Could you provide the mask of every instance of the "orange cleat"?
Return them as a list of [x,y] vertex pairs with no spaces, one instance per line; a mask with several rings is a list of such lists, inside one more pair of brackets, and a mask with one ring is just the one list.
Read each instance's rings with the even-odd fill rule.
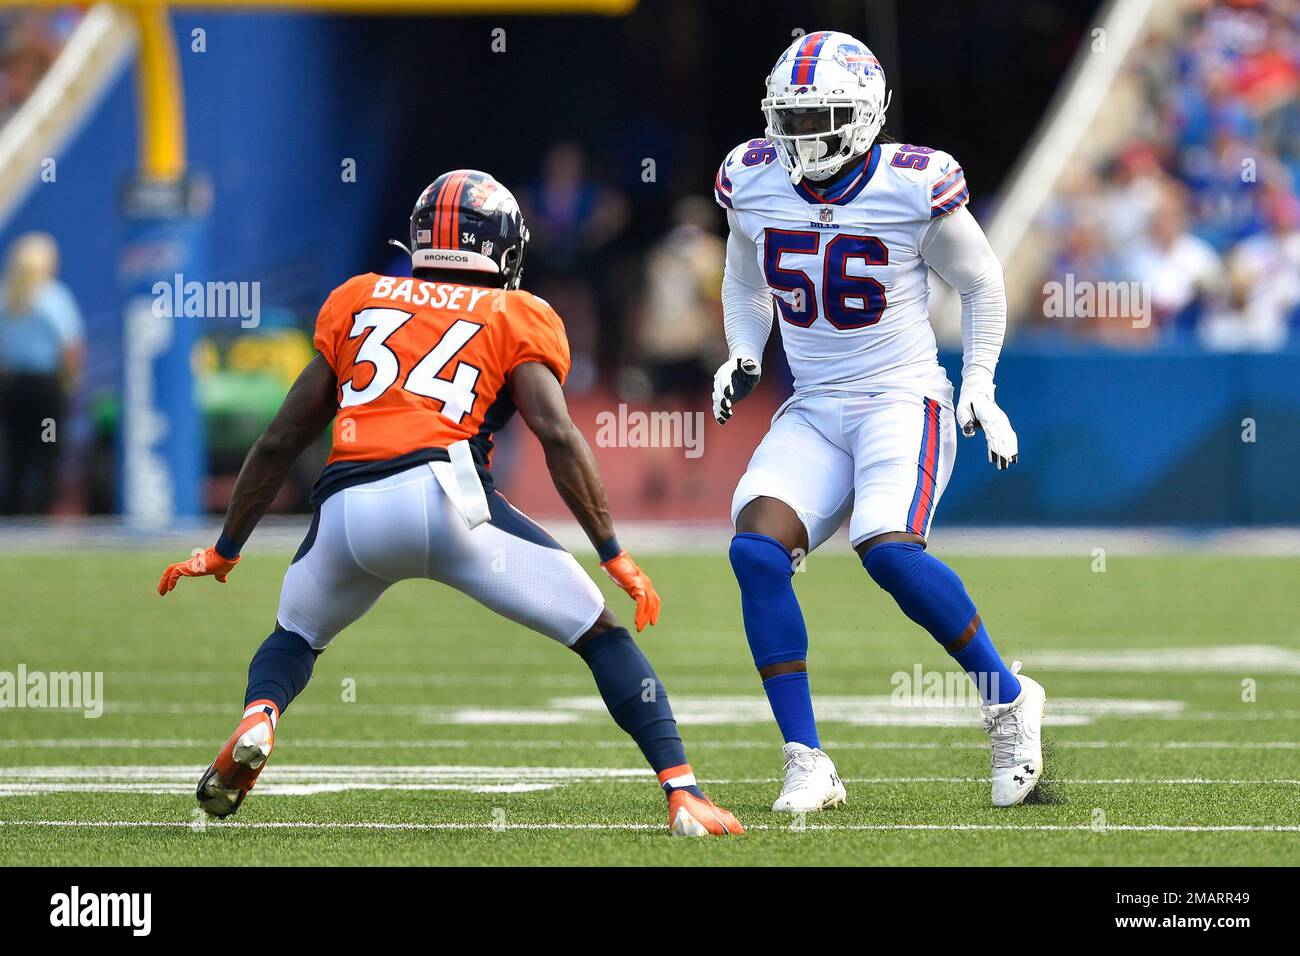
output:
[[247,794],[253,787],[273,748],[275,727],[279,714],[275,704],[267,700],[259,700],[249,705],[241,722],[200,780],[196,792],[198,804],[209,815],[222,819],[236,812]]
[[668,795],[670,836],[740,835],[746,831],[731,812],[714,804],[707,798],[697,797],[684,790],[675,790]]

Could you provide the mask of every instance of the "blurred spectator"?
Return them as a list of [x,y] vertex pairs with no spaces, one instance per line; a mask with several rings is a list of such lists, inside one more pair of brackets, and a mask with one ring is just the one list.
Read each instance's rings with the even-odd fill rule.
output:
[[[1143,101],[1127,137],[1096,171],[1075,169],[1044,218],[1045,231],[1058,241],[1044,285],[1072,275],[1075,282],[1145,282],[1153,304],[1153,334],[1128,334],[1125,345],[1194,340],[1214,349],[1285,348],[1293,310],[1295,209],[1300,178],[1300,0],[1195,0],[1173,36],[1152,39],[1131,62]],[[1113,342],[1118,326],[1047,316],[1062,330]]]
[[1284,346],[1300,305],[1300,200],[1278,189],[1264,209],[1268,231],[1244,240],[1233,251],[1229,259],[1227,272],[1231,295],[1230,308],[1223,310],[1202,328],[1202,339],[1207,347],[1219,350],[1271,350]]
[[65,411],[82,366],[84,334],[81,313],[70,291],[58,279],[58,249],[52,237],[43,233],[28,233],[15,240],[10,249],[4,277],[0,321],[0,437],[3,441],[4,472],[0,484],[0,514],[49,513],[58,489],[58,429],[66,427]]
[[725,243],[716,232],[715,205],[701,197],[689,197],[678,202],[674,210],[674,227],[647,255],[646,282],[643,313],[636,332],[637,350],[634,359],[648,368],[655,397],[691,401],[708,394],[716,365],[726,356],[718,354],[722,346],[720,290],[725,258]]
[[574,362],[568,383],[572,390],[582,392],[594,381],[599,322],[596,286],[603,263],[601,253],[626,227],[629,213],[626,198],[617,190],[599,184],[588,177],[584,152],[577,143],[565,142],[553,146],[544,156],[541,179],[521,196],[521,204],[535,241],[529,247],[525,276],[526,286],[550,302],[565,321]]
[[1222,261],[1212,245],[1187,230],[1186,197],[1183,190],[1167,185],[1153,210],[1149,232],[1135,241],[1128,255],[1128,262],[1133,276],[1149,295],[1150,316],[1156,328],[1178,336],[1194,329],[1208,306],[1222,300],[1224,284]]
[[[633,363],[645,368],[656,411],[677,411],[690,416],[707,410],[714,369],[726,357],[722,331],[720,291],[725,258],[725,242],[717,235],[716,206],[709,200],[694,195],[679,201],[674,209],[674,226],[648,253],[645,269],[644,303],[635,326]],[[669,497],[668,480],[673,471],[671,459],[681,457],[680,449],[652,448],[644,466],[642,497],[653,502]]]
[[1157,158],[1150,149],[1129,149],[1111,165],[1105,176],[1107,188],[1103,196],[1102,216],[1112,243],[1121,246],[1138,239],[1150,221],[1160,200],[1164,181]]

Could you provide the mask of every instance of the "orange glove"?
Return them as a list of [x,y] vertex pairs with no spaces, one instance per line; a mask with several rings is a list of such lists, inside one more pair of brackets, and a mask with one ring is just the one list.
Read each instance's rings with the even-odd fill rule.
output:
[[651,580],[637,565],[628,553],[624,550],[613,558],[600,565],[613,581],[636,601],[635,625],[639,634],[647,624],[657,624],[661,602]]
[[189,560],[170,565],[163,574],[158,585],[158,592],[160,597],[173,590],[181,576],[214,576],[219,583],[226,583],[228,574],[239,563],[240,555],[233,560],[222,557],[212,546],[204,550],[196,549]]

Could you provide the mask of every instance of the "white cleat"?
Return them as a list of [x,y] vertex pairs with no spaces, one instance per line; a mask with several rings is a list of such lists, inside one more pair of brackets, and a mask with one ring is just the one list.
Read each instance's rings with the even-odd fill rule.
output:
[[1045,691],[1036,681],[1019,674],[1021,662],[1015,661],[1011,669],[1018,677],[1022,691],[1014,701],[1004,704],[982,706],[984,727],[990,737],[992,749],[992,804],[997,807],[1008,807],[1020,804],[1036,788],[1042,777],[1044,766],[1041,743],[1041,728],[1046,699]]
[[784,745],[785,765],[786,774],[781,794],[772,806],[774,812],[796,813],[817,811],[842,804],[846,799],[846,791],[830,758],[822,750],[791,742]]

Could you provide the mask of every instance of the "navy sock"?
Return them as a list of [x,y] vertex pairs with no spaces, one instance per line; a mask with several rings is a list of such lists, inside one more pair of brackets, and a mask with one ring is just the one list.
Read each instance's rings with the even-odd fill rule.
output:
[[278,627],[258,649],[249,666],[245,706],[257,700],[271,700],[282,715],[289,704],[306,686],[311,676],[316,659],[321,652],[314,650],[301,635]]
[[812,705],[808,673],[804,671],[776,675],[763,681],[763,686],[785,742],[797,742],[812,748],[821,748]]
[[[733,536],[729,556],[741,593],[742,612],[747,638],[756,667],[760,670],[772,664],[807,660],[808,638],[805,623],[792,585],[793,563],[791,553],[776,540],[761,534],[741,533]],[[780,675],[764,680],[764,687],[775,718],[786,742],[798,742],[810,747],[820,747],[807,676],[805,672]]]
[[578,652],[593,673],[596,684],[609,712],[619,727],[632,737],[655,772],[665,790],[686,789],[702,797],[694,781],[666,692],[652,666],[625,627],[615,627],[588,640]]
[[986,704],[1011,702],[1020,694],[1020,683],[1001,659],[959,577],[942,562],[927,553],[921,545],[913,542],[887,542],[873,547],[862,561],[871,578],[892,596],[906,615],[929,632],[974,680]]

